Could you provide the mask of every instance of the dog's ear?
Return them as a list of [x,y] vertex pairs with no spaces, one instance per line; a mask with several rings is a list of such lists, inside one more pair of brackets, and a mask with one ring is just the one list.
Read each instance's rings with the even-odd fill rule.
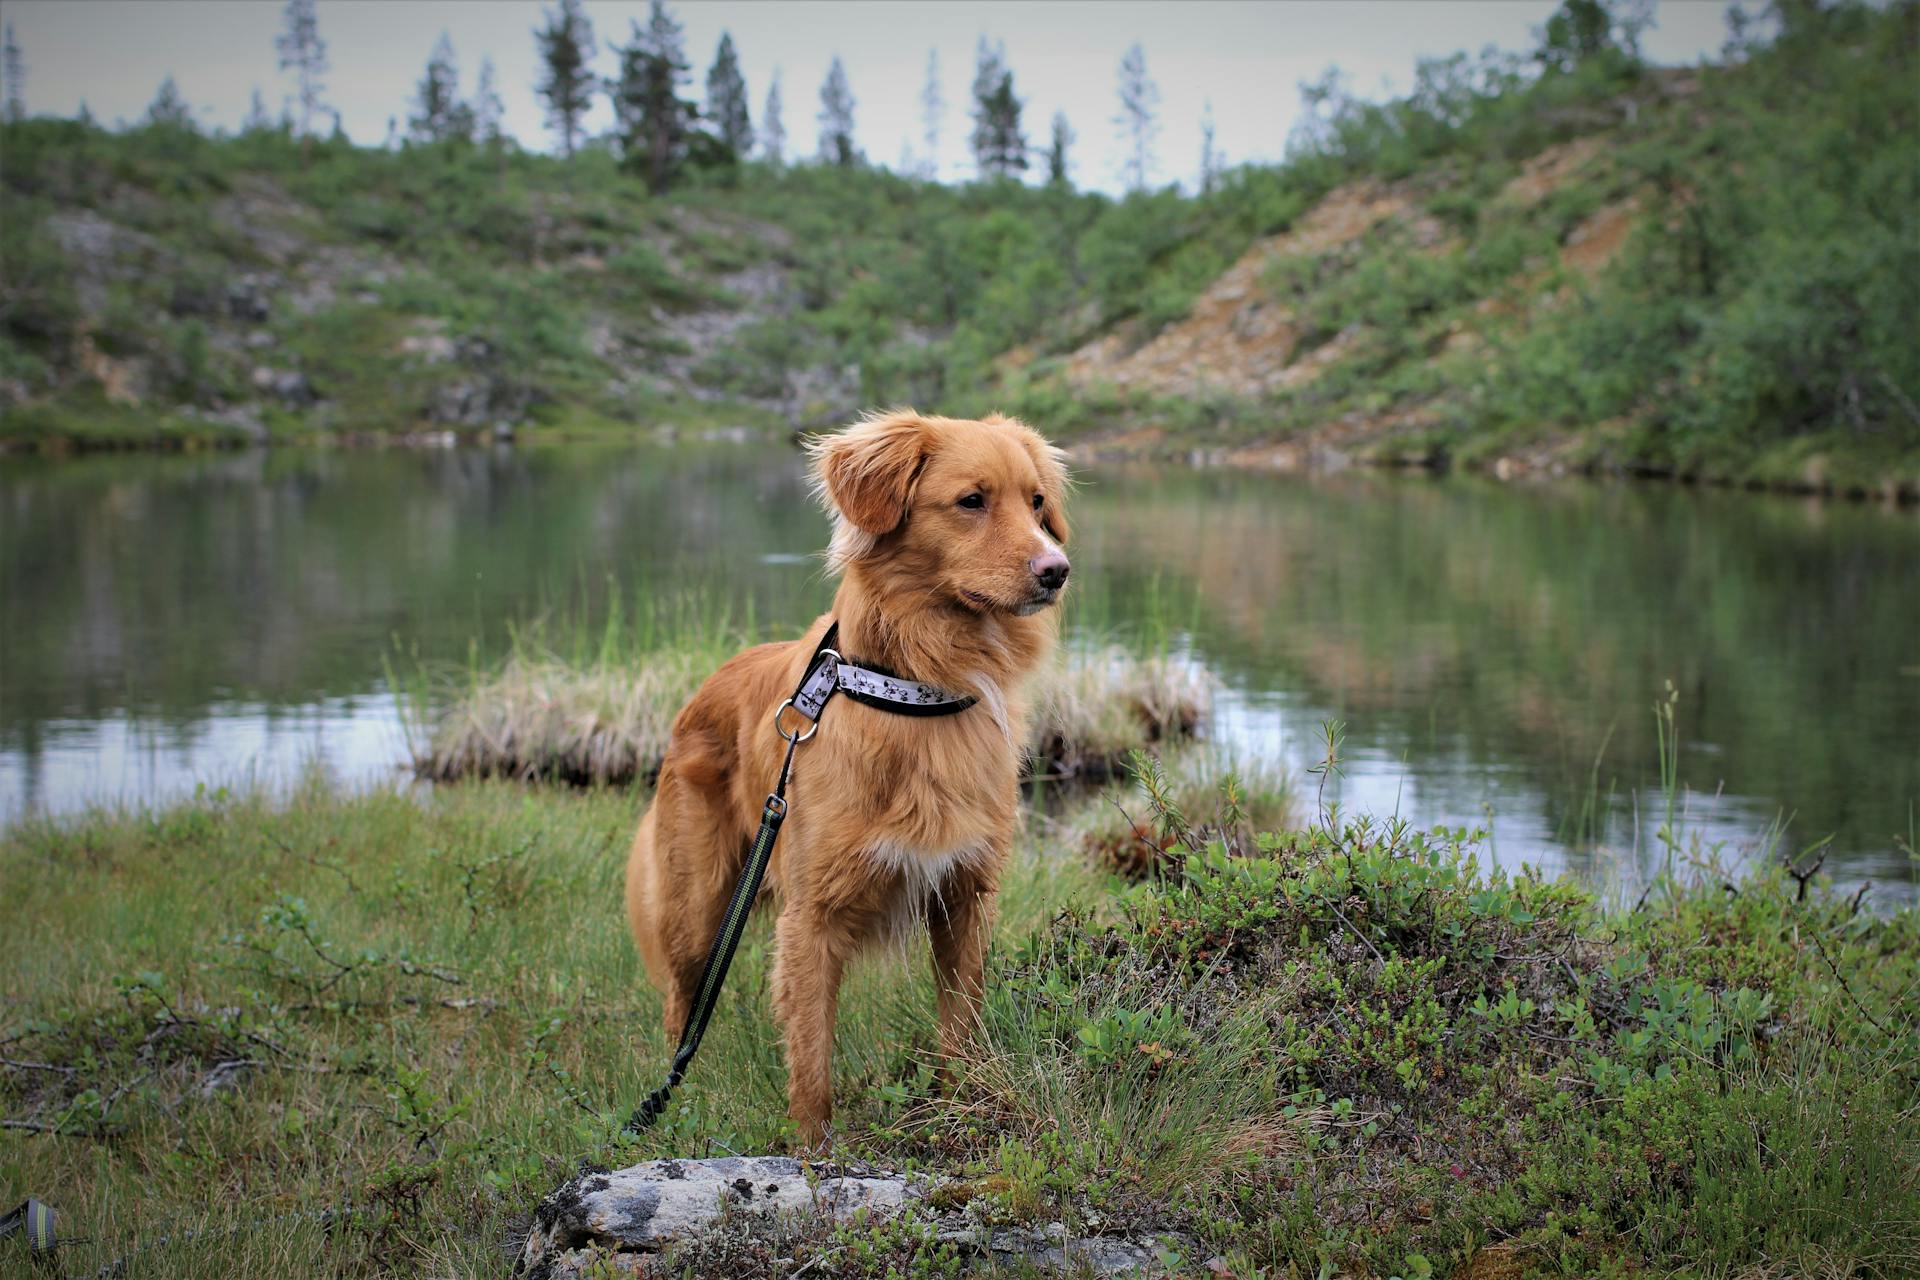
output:
[[845,522],[874,538],[894,531],[904,520],[915,481],[927,456],[928,426],[918,414],[908,409],[866,418],[836,434],[817,438],[810,444],[820,491]]
[[1038,473],[1044,500],[1041,522],[1048,534],[1058,543],[1064,546],[1068,540],[1069,531],[1065,513],[1065,497],[1072,483],[1066,469],[1064,451],[1052,445],[1037,433],[1021,424],[1023,443],[1032,457]]

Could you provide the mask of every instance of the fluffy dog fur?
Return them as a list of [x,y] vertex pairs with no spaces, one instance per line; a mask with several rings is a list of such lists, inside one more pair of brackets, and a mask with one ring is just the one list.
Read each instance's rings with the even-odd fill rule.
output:
[[910,717],[836,698],[824,713],[818,735],[798,749],[784,826],[767,877],[779,903],[772,993],[789,1064],[789,1113],[808,1144],[822,1141],[832,1110],[831,1058],[839,988],[848,963],[863,948],[923,922],[931,937],[941,1053],[950,1057],[965,1046],[975,1013],[998,885],[1016,827],[1018,769],[1028,712],[1022,686],[1053,644],[1064,561],[1066,476],[1059,452],[1018,420],[962,421],[897,411],[863,420],[810,446],[818,488],[835,521],[828,563],[842,577],[831,611],[796,641],[756,646],[726,662],[680,711],[650,808],[629,852],[626,895],[630,924],[650,975],[664,993],[668,1040],[680,1036],[709,949],[785,748],[771,717],[795,687],[832,617],[839,620],[838,650],[849,658],[979,698],[974,708],[944,717]]

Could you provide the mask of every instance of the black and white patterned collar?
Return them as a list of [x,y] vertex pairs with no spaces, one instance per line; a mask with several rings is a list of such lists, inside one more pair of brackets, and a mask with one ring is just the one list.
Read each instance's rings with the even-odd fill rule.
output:
[[937,686],[901,677],[879,666],[856,664],[832,648],[837,638],[837,621],[831,625],[816,651],[809,673],[792,699],[795,709],[809,720],[817,720],[827,703],[836,692],[842,692],[855,701],[890,712],[919,716],[940,716],[958,713],[974,705],[978,699],[971,695],[957,694]]

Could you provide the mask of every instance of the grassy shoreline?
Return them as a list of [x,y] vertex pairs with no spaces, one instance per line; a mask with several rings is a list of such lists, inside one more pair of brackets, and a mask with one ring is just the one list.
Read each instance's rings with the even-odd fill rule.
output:
[[[435,783],[494,777],[593,786],[651,782],[667,749],[673,717],[718,663],[715,644],[702,640],[642,653],[601,653],[589,661],[568,660],[522,640],[498,670],[468,674],[453,691],[436,693],[432,681],[413,683],[404,704],[414,776]],[[1211,691],[1202,672],[1167,657],[1139,657],[1114,646],[1074,649],[1058,661],[1058,672],[1039,686],[1028,756],[1027,774],[1053,780],[1107,781],[1135,749],[1193,740],[1209,715]]]
[[[930,990],[922,952],[861,965],[843,1001],[838,1057],[839,1154],[936,1174],[978,1219],[1119,1234],[1180,1227],[1196,1246],[1168,1270],[1193,1275],[1217,1255],[1235,1276],[1641,1274],[1892,1276],[1919,1263],[1920,912],[1873,917],[1778,870],[1661,882],[1636,909],[1608,909],[1572,885],[1489,872],[1470,832],[1421,834],[1364,819],[1292,830],[1284,811],[1196,787],[1123,800],[1159,854],[1135,884],[1114,876],[1098,830],[1107,798],[1029,809],[1005,895],[979,1049],[949,1096],[932,1089]],[[319,778],[280,800],[219,792],[161,810],[29,823],[0,834],[7,995],[0,1030],[0,1113],[17,1126],[0,1132],[0,1183],[62,1209],[83,1271],[163,1232],[221,1227],[349,1202],[365,1212],[331,1232],[304,1218],[142,1255],[138,1274],[494,1275],[518,1217],[577,1164],[787,1147],[777,1038],[764,995],[769,927],[756,921],[699,1066],[662,1127],[636,1142],[615,1133],[625,1108],[652,1086],[667,1049],[619,912],[619,868],[645,789],[527,788],[498,781],[348,795]],[[856,1234],[802,1231],[781,1246],[738,1226],[682,1251],[679,1275],[724,1259],[734,1275],[947,1275],[944,1248],[912,1218]]]

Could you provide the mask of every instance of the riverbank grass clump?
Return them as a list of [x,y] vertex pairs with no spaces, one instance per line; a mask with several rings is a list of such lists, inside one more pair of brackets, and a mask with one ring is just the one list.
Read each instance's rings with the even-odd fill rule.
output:
[[[421,695],[410,702],[409,728],[415,776],[437,782],[493,777],[587,785],[619,785],[652,780],[667,749],[673,717],[724,656],[721,646],[705,645],[571,661],[522,645],[496,671],[472,676],[457,691]],[[1051,779],[1103,780],[1115,776],[1128,753],[1145,746],[1190,740],[1201,731],[1210,709],[1210,690],[1203,673],[1170,657],[1140,655],[1105,647],[1067,653],[1056,676],[1035,681],[1038,696],[1029,748],[1029,773]]]

